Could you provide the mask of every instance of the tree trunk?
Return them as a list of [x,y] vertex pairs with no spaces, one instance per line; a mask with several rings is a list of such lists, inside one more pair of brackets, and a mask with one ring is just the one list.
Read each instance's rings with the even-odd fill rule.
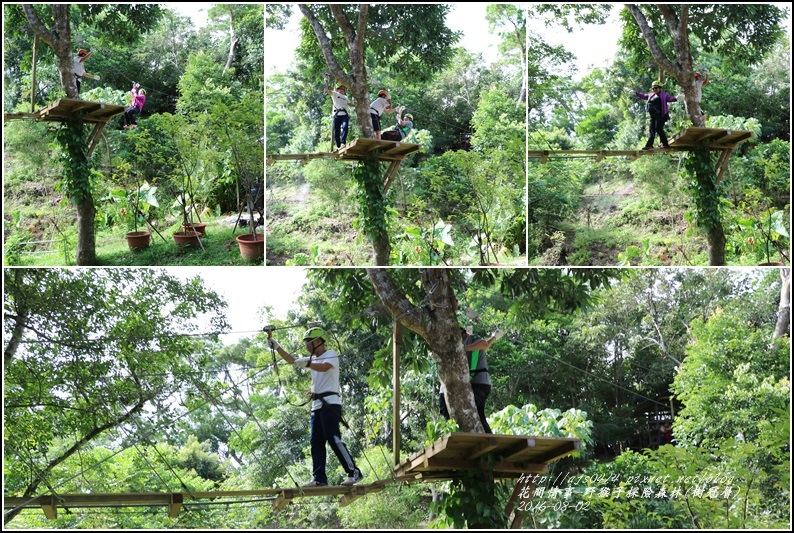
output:
[[773,339],[777,339],[790,335],[790,322],[791,316],[790,312],[791,308],[791,268],[781,268],[780,271],[781,284],[780,299],[778,311],[778,316],[773,335]]
[[91,193],[87,191],[84,196],[77,204],[78,241],[77,243],[76,264],[79,266],[93,266],[97,265],[95,235],[95,221],[96,211]]
[[445,398],[450,415],[458,424],[462,431],[483,433],[484,429],[479,419],[469,378],[467,359],[464,351],[456,312],[458,304],[450,283],[450,272],[446,269],[434,268],[422,270],[421,281],[424,287],[426,296],[419,304],[413,305],[395,283],[386,269],[376,269],[368,268],[367,272],[377,294],[396,321],[419,335],[428,343],[433,358],[437,365],[439,378],[446,388]]
[[707,236],[709,264],[711,266],[725,266],[725,241],[726,243],[723,227],[720,221],[716,221],[708,231],[706,237]]
[[[8,342],[4,350],[4,365],[8,365],[15,355],[23,336],[27,323],[30,311],[24,298],[13,298],[16,315],[11,317],[6,316],[5,320],[12,319],[14,323]],[[23,275],[25,270],[19,269],[13,269],[14,281],[14,285],[22,288],[24,281]]]
[[236,46],[240,39],[235,35],[234,26],[234,16],[233,11],[231,6],[226,6],[230,8],[229,9],[229,28],[230,48],[227,56],[227,60],[224,68],[223,73],[224,74],[230,69],[233,62],[235,50]]
[[375,266],[390,266],[390,243],[389,236],[386,230],[382,228],[372,240],[374,259]]
[[[79,143],[74,139],[67,139],[64,149],[69,153],[72,188],[69,192],[70,198],[77,204],[78,234],[76,261],[77,266],[96,266],[95,232],[94,219],[96,213],[90,186],[90,172],[87,160],[86,139]],[[51,47],[56,56],[61,83],[68,98],[78,98],[77,87],[72,71],[73,67],[71,32],[69,14],[70,4],[52,4],[53,26],[52,31],[40,20],[32,5],[26,3],[23,8],[28,22],[36,35],[44,42]],[[81,133],[83,128],[82,119],[78,124],[68,124],[67,128],[71,128],[75,135]]]

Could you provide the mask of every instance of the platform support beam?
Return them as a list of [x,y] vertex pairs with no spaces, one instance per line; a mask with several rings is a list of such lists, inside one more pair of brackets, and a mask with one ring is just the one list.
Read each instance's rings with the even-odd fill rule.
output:
[[96,122],[93,129],[89,137],[89,141],[88,156],[91,157],[92,153],[98,144],[100,137],[106,124],[105,122]]
[[716,184],[718,185],[722,179],[732,152],[732,148],[731,148],[721,151],[717,164],[718,174],[717,172]]
[[273,511],[282,509],[292,501],[293,497],[293,490],[283,490],[276,498],[273,502]]
[[168,516],[171,518],[176,518],[181,510],[183,503],[183,493],[172,493],[168,507]]
[[[519,500],[529,500],[533,497],[536,483],[535,482],[537,476],[528,475],[519,478],[505,508],[505,513],[510,521],[509,529],[520,529],[522,524],[523,519],[526,513],[525,507],[516,505]],[[513,514],[512,520],[509,518]]]
[[402,160],[392,160],[390,165],[385,175],[384,196],[387,193],[394,178],[398,170]]
[[55,496],[49,496],[42,500],[41,504],[42,510],[46,518],[50,520],[55,520],[57,517],[57,509],[56,500]]

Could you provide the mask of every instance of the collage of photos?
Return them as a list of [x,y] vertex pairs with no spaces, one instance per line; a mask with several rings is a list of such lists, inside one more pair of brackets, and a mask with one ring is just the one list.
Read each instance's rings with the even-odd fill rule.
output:
[[788,4],[320,3],[3,4],[3,529],[284,529],[630,529],[791,530],[791,8]]

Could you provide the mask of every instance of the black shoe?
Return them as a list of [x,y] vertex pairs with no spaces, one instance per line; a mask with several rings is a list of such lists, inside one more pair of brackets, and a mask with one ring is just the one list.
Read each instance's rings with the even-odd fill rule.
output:
[[644,151],[653,150],[653,147],[651,146],[646,146],[641,149]]
[[661,145],[661,148],[664,149],[669,149],[670,147],[669,145],[665,144]]

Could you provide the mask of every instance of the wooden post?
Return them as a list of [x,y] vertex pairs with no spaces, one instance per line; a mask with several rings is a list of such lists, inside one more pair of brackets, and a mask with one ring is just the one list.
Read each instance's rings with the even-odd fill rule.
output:
[[31,113],[35,113],[35,105],[36,83],[36,73],[37,51],[37,45],[38,41],[37,36],[34,35],[33,51],[32,56],[32,76],[31,99]]
[[393,402],[393,458],[395,467],[400,464],[400,447],[401,441],[400,424],[400,347],[402,340],[402,332],[400,322],[395,322],[393,328]]

